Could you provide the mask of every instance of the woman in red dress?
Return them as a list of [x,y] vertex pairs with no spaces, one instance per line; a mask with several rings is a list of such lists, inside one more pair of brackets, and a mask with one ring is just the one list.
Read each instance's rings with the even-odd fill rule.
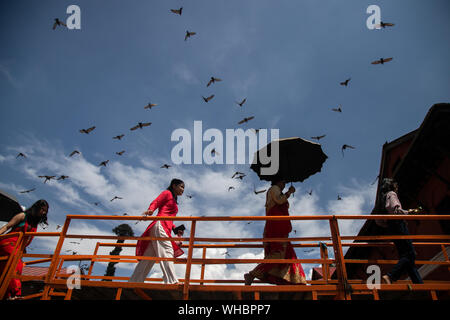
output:
[[[275,284],[306,284],[305,274],[300,263],[287,263],[281,264],[265,263],[261,263],[248,273],[244,275],[245,285],[250,285],[256,277],[264,282]],[[281,193],[285,186],[285,181],[275,181],[266,193],[266,216],[289,216],[288,210],[289,206],[288,199],[291,194],[295,192],[295,188],[292,185],[285,194]],[[264,259],[298,259],[291,243],[287,242],[264,242]],[[268,220],[265,225],[263,238],[288,238],[289,234],[292,230],[292,226],[289,220],[280,221]]]
[[[169,187],[160,194],[150,205],[147,211],[144,212],[145,215],[152,215],[155,210],[159,209],[157,216],[176,216],[178,210],[177,201],[177,197],[182,195],[184,191],[184,181],[177,179],[173,179]],[[171,258],[183,255],[183,251],[180,247],[181,243],[170,240],[138,240],[136,248],[136,255],[141,256]],[[172,238],[170,233],[174,230],[174,225],[172,220],[167,221],[163,220],[154,220],[140,237],[163,237]],[[145,260],[141,260],[137,265],[129,281],[130,282],[144,282],[148,274],[156,261]],[[174,263],[171,261],[160,261],[161,269],[163,273],[163,283],[174,284],[178,283],[174,268]],[[179,230],[176,236],[181,237],[183,234],[183,230]]]
[[[12,228],[10,232],[36,232],[38,224],[47,224],[47,215],[49,206],[46,200],[41,199],[37,201],[28,209],[14,216],[7,224],[0,228],[0,235],[6,232],[10,228]],[[18,239],[18,235],[0,240],[0,256],[8,256],[12,254],[16,243]],[[5,296],[8,299],[15,299],[21,297],[21,280],[12,278]],[[21,259],[19,260],[16,269],[17,273],[21,275],[24,265]],[[0,274],[3,272],[8,260],[2,260],[0,263]],[[27,240],[26,247],[31,243],[32,237]]]

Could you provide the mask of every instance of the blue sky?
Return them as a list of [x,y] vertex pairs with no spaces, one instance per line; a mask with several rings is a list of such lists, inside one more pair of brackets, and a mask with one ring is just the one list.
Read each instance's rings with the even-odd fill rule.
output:
[[[371,185],[379,171],[382,145],[419,127],[432,104],[450,101],[449,59],[450,55],[450,3],[445,0],[423,1],[334,1],[293,0],[161,1],[45,1],[2,1],[0,5],[0,135],[0,188],[17,197],[24,207],[43,197],[51,203],[49,231],[63,223],[67,214],[140,214],[174,176],[186,181],[186,194],[193,194],[193,199],[182,197],[179,215],[264,215],[264,194],[253,195],[253,188],[268,188],[247,165],[178,165],[166,170],[159,167],[165,163],[171,164],[172,132],[179,128],[192,130],[194,121],[202,121],[204,129],[279,128],[281,138],[296,136],[303,138],[327,134],[320,142],[328,157],[321,172],[296,185],[297,192],[291,202],[291,215],[369,213],[373,207],[376,185]],[[73,3],[81,8],[81,30],[52,29],[54,18],[67,20],[66,8]],[[396,23],[392,28],[369,30],[366,25],[368,5],[379,5],[382,21]],[[238,237],[261,236],[262,224],[233,224],[232,235]],[[109,235],[116,222],[79,224],[77,232],[96,231]],[[230,224],[198,228],[199,235],[230,235]],[[319,235],[322,230],[318,223],[295,225],[298,235]],[[236,277],[251,266],[243,265],[234,268],[210,270],[225,277]],[[37,175],[69,175],[67,180],[44,183]],[[262,256],[262,251],[235,251],[233,257]],[[359,229],[360,223],[342,225],[342,230],[354,235]],[[150,127],[131,132],[129,128],[140,122],[153,122]],[[393,61],[380,66],[369,63],[382,57],[394,57]],[[236,170],[248,175],[242,181],[230,178]],[[237,122],[248,116],[256,116],[249,123],[238,127]],[[90,135],[80,134],[79,129],[97,126]],[[205,87],[211,75],[224,80]],[[342,144],[356,146],[342,157]],[[145,229],[144,222],[133,226],[137,235]],[[198,33],[184,42],[186,29]],[[92,253],[92,243],[84,242],[83,249]],[[150,111],[143,108],[150,102],[159,104]],[[181,17],[169,12],[183,6]],[[242,109],[234,102],[248,98]],[[208,104],[200,97],[215,94]],[[122,133],[126,135],[120,142],[111,138]],[[83,154],[68,158],[75,148]],[[103,160],[110,160],[106,168],[97,166]],[[24,194],[18,192],[36,187],[35,192]],[[332,112],[338,105],[342,106],[343,113]],[[338,84],[351,77],[348,87]],[[303,250],[297,250],[299,257],[308,257]],[[25,153],[27,158],[15,158],[19,152]],[[224,252],[218,250],[210,255],[223,256]],[[120,273],[132,274],[125,266]],[[116,195],[124,199],[110,202]],[[121,157],[114,153],[126,149]],[[304,265],[308,273],[313,265]],[[237,188],[228,193],[229,185]]]

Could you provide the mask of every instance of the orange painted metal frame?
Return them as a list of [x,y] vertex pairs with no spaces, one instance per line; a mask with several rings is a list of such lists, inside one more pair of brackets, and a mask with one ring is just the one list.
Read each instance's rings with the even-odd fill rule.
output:
[[[217,217],[142,217],[106,215],[102,216],[68,215],[61,232],[48,233],[42,232],[20,234],[15,247],[15,254],[1,259],[8,259],[7,266],[0,276],[0,300],[4,296],[10,279],[16,277],[23,281],[40,280],[45,284],[43,292],[37,293],[24,297],[24,299],[40,298],[46,301],[55,296],[70,300],[74,291],[67,288],[67,278],[71,275],[60,273],[65,262],[86,260],[91,262],[87,274],[80,277],[81,286],[117,288],[115,299],[120,299],[124,288],[133,289],[142,299],[152,299],[142,290],[179,290],[184,300],[189,299],[189,293],[193,291],[211,292],[216,291],[232,291],[236,299],[242,299],[242,292],[253,292],[255,300],[260,299],[261,292],[310,292],[312,299],[316,300],[322,295],[330,295],[339,300],[350,300],[353,295],[371,295],[375,301],[380,299],[379,291],[429,291],[431,299],[438,300],[438,291],[450,291],[450,281],[428,282],[418,285],[403,280],[390,285],[381,284],[379,289],[369,289],[362,279],[347,279],[346,263],[363,263],[395,264],[398,260],[376,260],[344,259],[343,246],[392,246],[391,239],[400,239],[427,240],[433,242],[421,242],[415,241],[413,245],[437,245],[441,247],[446,261],[416,261],[416,264],[428,264],[447,266],[450,273],[450,262],[445,248],[450,245],[450,235],[372,236],[340,236],[338,220],[368,219],[437,220],[450,220],[449,215],[416,215],[412,216],[384,215],[334,215],[274,217],[247,216]],[[147,239],[157,240],[165,238],[139,237],[124,237],[82,234],[67,234],[72,220],[165,220],[190,221],[191,225],[189,238],[181,238],[189,243],[182,246],[188,249],[186,259],[103,255],[98,254],[99,247],[110,246],[134,247],[135,244],[97,242],[92,255],[62,255],[61,250],[66,239],[76,238],[110,240],[130,240]],[[260,221],[265,220],[321,220],[329,222],[330,236],[318,237],[302,237],[288,238],[292,242],[322,242],[327,246],[333,247],[334,259],[329,259],[327,250],[316,243],[293,243],[294,247],[311,247],[320,249],[320,259],[206,259],[207,248],[263,248],[261,242],[286,242],[284,238],[265,239],[261,238],[195,238],[197,223],[205,221]],[[308,285],[294,285],[278,286],[263,284],[257,280],[253,286],[245,286],[242,280],[204,279],[206,265],[213,264],[263,263],[301,263],[322,264],[324,272],[323,280],[308,281]],[[177,264],[186,264],[185,279],[179,279],[181,284],[177,285],[162,284],[160,278],[147,278],[145,283],[128,283],[128,277],[112,277],[92,275],[94,262],[120,262],[135,263],[139,260],[172,261]],[[50,254],[23,254],[23,246],[29,236],[40,237],[59,236],[55,251]],[[22,257],[42,259],[27,261],[27,265],[51,262],[47,274],[44,278],[17,275],[15,269],[18,262]],[[200,279],[191,279],[191,270],[193,263],[201,266]],[[332,263],[336,268],[337,280],[331,280],[328,269]],[[202,249],[202,258],[193,258],[194,249]],[[347,239],[361,241],[376,240],[384,242],[360,242],[346,243]],[[1,239],[12,235],[1,235]],[[204,244],[199,242],[214,242]]]

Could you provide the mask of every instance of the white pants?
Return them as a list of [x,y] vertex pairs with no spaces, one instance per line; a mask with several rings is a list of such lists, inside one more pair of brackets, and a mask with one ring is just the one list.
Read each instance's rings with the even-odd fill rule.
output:
[[[147,248],[144,253],[144,256],[151,257],[174,258],[174,253],[171,241],[159,240],[151,240]],[[130,282],[144,282],[148,274],[156,261],[146,260],[141,260],[137,265],[129,281]],[[167,284],[173,284],[178,282],[174,268],[174,263],[171,261],[160,261],[160,266],[163,273],[163,281]],[[166,232],[158,220],[150,230],[149,237],[167,237]]]

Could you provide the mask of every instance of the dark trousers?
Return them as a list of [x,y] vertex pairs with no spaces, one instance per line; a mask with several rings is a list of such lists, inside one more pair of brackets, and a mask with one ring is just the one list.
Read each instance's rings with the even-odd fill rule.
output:
[[[393,241],[396,247],[399,257],[399,262],[395,265],[391,271],[387,273],[391,281],[395,281],[399,279],[404,273],[408,274],[413,283],[424,283],[415,265],[415,260],[416,256],[414,248],[412,244],[412,240],[408,239],[401,239],[399,240],[395,240]],[[389,230],[391,234],[396,235],[409,235],[407,227],[406,222],[402,220],[396,221],[393,220],[389,222]]]

